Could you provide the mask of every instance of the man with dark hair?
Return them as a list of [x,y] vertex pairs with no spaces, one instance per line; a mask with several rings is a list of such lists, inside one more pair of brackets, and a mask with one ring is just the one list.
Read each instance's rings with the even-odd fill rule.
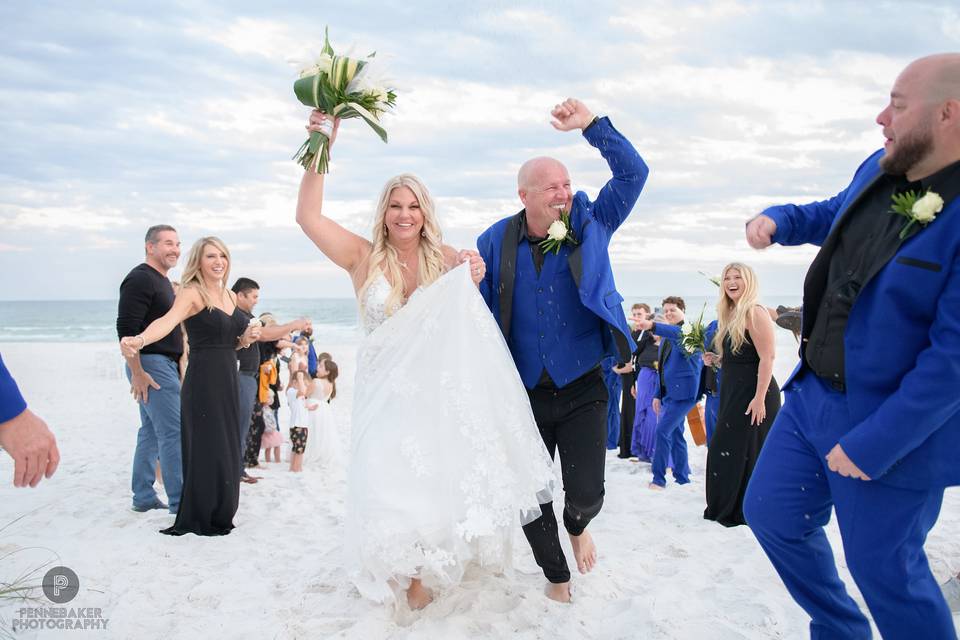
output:
[[[240,456],[243,457],[257,397],[260,360],[259,342],[268,342],[276,340],[294,330],[303,330],[310,325],[305,318],[300,318],[290,323],[261,328],[260,339],[246,348],[237,350],[238,367],[239,419],[238,427],[241,446]],[[259,300],[260,287],[258,283],[250,278],[239,277],[231,288],[237,297],[237,307],[250,320],[254,319],[253,310]],[[250,477],[242,467],[241,481],[254,484],[258,478]]]
[[663,311],[667,324],[654,322],[644,317],[637,321],[639,329],[649,330],[662,338],[659,353],[659,392],[653,401],[654,409],[659,417],[652,469],[653,478],[649,488],[660,490],[666,487],[666,471],[668,459],[672,457],[674,478],[678,485],[690,483],[687,446],[683,433],[684,420],[689,411],[696,405],[702,364],[701,352],[688,353],[682,344],[681,326],[684,322],[685,302],[681,297],[669,296],[662,301]]
[[[135,356],[126,360],[126,372],[131,384],[131,392],[139,405],[141,424],[138,434],[132,471],[133,510],[140,512],[168,507],[159,498],[154,487],[156,462],[158,458],[171,513],[176,513],[179,506],[182,482],[179,360],[183,351],[182,335],[179,325],[164,338],[146,347]],[[176,265],[180,255],[180,243],[176,230],[167,224],[149,227],[145,236],[145,261],[133,269],[121,282],[116,325],[118,337],[138,335],[154,320],[166,314],[173,305],[175,294],[166,274]]]

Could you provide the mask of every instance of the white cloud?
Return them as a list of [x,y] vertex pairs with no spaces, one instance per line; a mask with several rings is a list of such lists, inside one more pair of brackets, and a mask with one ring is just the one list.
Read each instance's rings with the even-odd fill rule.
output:
[[[0,48],[3,157],[0,161],[0,222],[5,230],[0,254],[17,257],[57,250],[64,234],[76,231],[101,260],[125,263],[129,253],[139,254],[143,227],[159,221],[174,221],[185,241],[204,233],[225,235],[247,266],[256,266],[263,250],[263,278],[326,278],[333,267],[308,242],[293,221],[300,169],[289,159],[304,138],[305,109],[290,91],[297,67],[287,61],[320,49],[323,23],[339,26],[331,34],[339,51],[356,41],[364,54],[375,48],[401,86],[397,112],[385,119],[391,142],[385,146],[358,121],[345,124],[335,150],[324,211],[351,230],[368,235],[375,198],[386,176],[412,170],[431,187],[446,236],[465,246],[490,223],[519,209],[514,177],[521,161],[539,154],[564,160],[576,186],[594,197],[609,176],[599,154],[574,133],[556,134],[549,125],[549,107],[568,95],[580,97],[597,113],[609,115],[650,164],[651,175],[636,210],[611,243],[616,268],[632,276],[655,270],[666,279],[695,268],[717,268],[734,257],[769,266],[794,289],[814,249],[776,249],[757,254],[745,248],[742,221],[771,203],[821,199],[841,189],[860,160],[881,142],[873,117],[883,107],[892,80],[909,58],[928,53],[931,32],[948,44],[960,42],[960,14],[952,7],[907,2],[898,6],[791,1],[769,4],[731,1],[469,6],[377,5],[360,0],[352,5],[284,12],[281,6],[262,19],[246,11],[180,4],[158,17],[132,5],[109,12],[93,7],[79,16],[64,3],[33,3],[18,11]],[[39,281],[72,276],[40,266],[24,274],[23,292],[44,290]],[[101,290],[114,294],[112,273]]]
[[239,54],[250,54],[278,60],[286,60],[291,56],[305,51],[302,39],[297,38],[290,24],[270,20],[240,17],[227,24],[190,24],[184,30],[186,35],[219,44]]

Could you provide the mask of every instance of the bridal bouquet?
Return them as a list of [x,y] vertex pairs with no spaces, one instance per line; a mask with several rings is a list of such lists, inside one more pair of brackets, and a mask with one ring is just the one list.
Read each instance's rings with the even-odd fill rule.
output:
[[685,323],[681,329],[681,344],[688,356],[692,355],[698,351],[702,352],[705,351],[706,335],[706,329],[703,320],[703,316],[706,304],[704,304],[699,317],[695,323]]
[[[300,72],[300,78],[294,82],[294,91],[300,102],[306,106],[321,110],[334,118],[362,118],[383,141],[387,143],[387,133],[380,123],[380,116],[395,105],[396,95],[394,91],[373,79],[372,71],[374,54],[361,58],[354,58],[335,54],[329,42],[328,31],[325,30],[324,45],[318,60]],[[329,162],[329,141],[332,130],[332,120],[326,120],[330,127],[322,131],[311,132],[309,139],[302,145],[293,158],[306,169],[311,169],[318,173],[327,173]]]

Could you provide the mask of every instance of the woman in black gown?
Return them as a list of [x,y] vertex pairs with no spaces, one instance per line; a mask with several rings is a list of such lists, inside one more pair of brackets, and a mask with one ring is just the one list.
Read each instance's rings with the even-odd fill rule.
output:
[[[718,326],[712,347],[721,360],[723,381],[720,387],[720,402],[716,427],[708,450],[706,476],[706,508],[703,517],[729,527],[746,524],[742,511],[743,497],[755,464],[766,437],[780,407],[780,390],[772,374],[775,349],[774,325],[766,309],[758,303],[758,288],[756,276],[751,268],[739,263],[732,263],[723,269],[720,296],[717,308]],[[713,364],[713,358],[708,354],[704,359],[704,364]]]
[[204,237],[193,245],[183,275],[181,289],[170,312],[152,323],[140,335],[121,339],[121,346],[126,356],[161,338],[181,322],[185,324],[191,346],[191,357],[181,391],[181,439],[183,466],[183,491],[174,526],[160,532],[171,535],[226,535],[234,528],[233,519],[238,507],[241,470],[239,435],[235,427],[238,421],[238,381],[235,349],[245,347],[258,338],[259,328],[248,326],[248,319],[237,309],[235,295],[225,286],[229,275],[230,256],[226,246],[216,237]]

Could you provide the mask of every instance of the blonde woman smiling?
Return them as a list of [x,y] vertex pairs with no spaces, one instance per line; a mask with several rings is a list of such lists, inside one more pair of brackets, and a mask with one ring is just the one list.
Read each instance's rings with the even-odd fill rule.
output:
[[706,506],[704,517],[729,527],[746,524],[743,514],[743,496],[764,441],[780,407],[780,390],[772,374],[775,351],[774,325],[766,308],[759,303],[759,288],[755,272],[746,264],[732,263],[723,268],[717,311],[717,331],[712,344],[713,353],[704,354],[705,365],[722,362],[723,381],[720,387],[720,400],[716,428],[708,450],[706,477]]

